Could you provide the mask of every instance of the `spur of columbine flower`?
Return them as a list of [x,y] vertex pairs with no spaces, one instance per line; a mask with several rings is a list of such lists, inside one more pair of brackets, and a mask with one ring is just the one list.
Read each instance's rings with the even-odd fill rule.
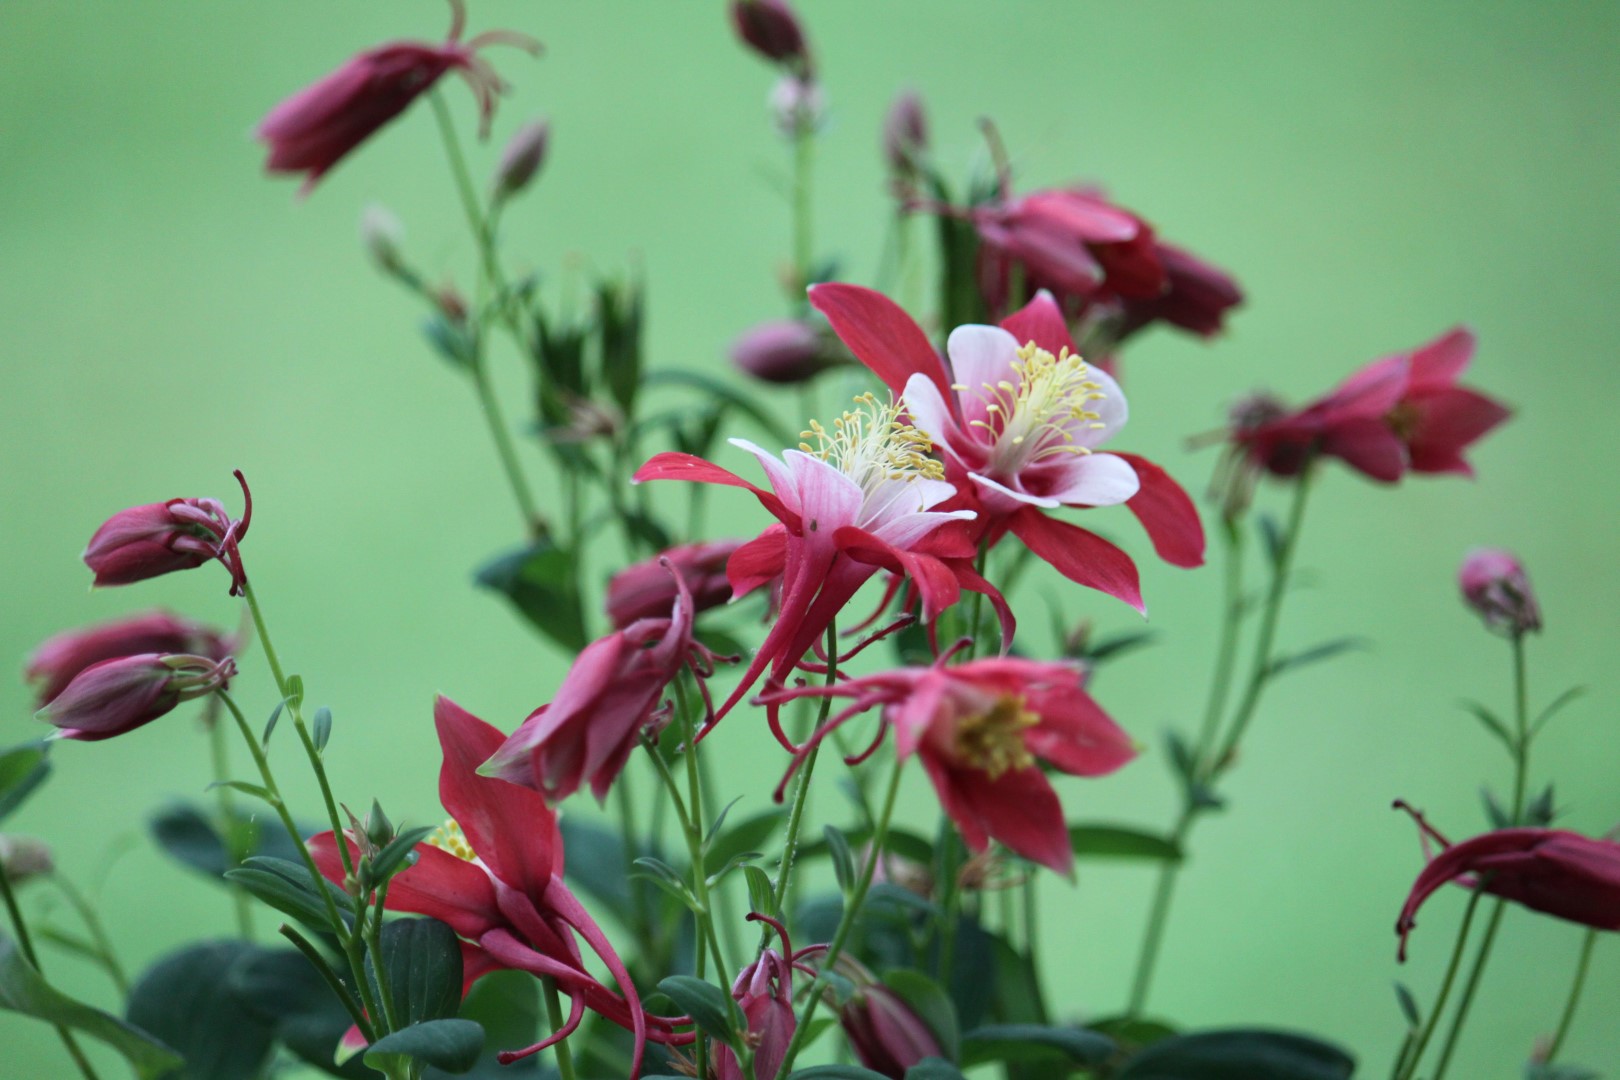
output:
[[[435,721],[443,754],[438,793],[451,819],[431,840],[416,845],[417,862],[391,879],[386,898],[387,909],[424,915],[446,922],[463,940],[465,990],[482,975],[505,968],[551,978],[572,1003],[564,1026],[531,1047],[500,1053],[503,1065],[524,1058],[572,1034],[587,1008],[634,1033],[635,1047],[629,1076],[638,1076],[646,1039],[679,1045],[691,1042],[693,1035],[672,1030],[687,1019],[647,1016],[625,967],[605,935],[562,880],[564,854],[555,814],[537,791],[478,774],[478,768],[505,739],[501,732],[441,696],[435,704]],[[321,873],[341,886],[346,871],[333,832],[313,837],[307,844]],[[618,994],[603,985],[586,968],[576,937],[583,938],[618,983]],[[361,849],[352,836],[344,836],[353,858]]]
[[952,649],[931,666],[901,668],[826,686],[781,687],[760,697],[773,710],[787,701],[805,696],[849,698],[852,703],[831,717],[800,746],[775,795],[780,800],[791,775],[814,747],[852,717],[881,706],[882,727],[872,745],[853,760],[868,756],[892,728],[898,757],[918,756],[946,812],[956,824],[969,848],[982,853],[992,838],[1029,860],[1069,874],[1073,856],[1062,806],[1039,763],[1071,775],[1100,776],[1113,772],[1136,756],[1133,740],[1086,693],[1084,674],[1077,665],[1009,657],[981,659],[947,667]]
[[241,470],[233,472],[242,490],[245,505],[241,519],[230,518],[220,501],[210,498],[180,498],[128,508],[115,514],[96,530],[81,558],[95,574],[94,586],[125,585],[219,560],[232,575],[231,595],[241,595],[247,581],[238,544],[248,531],[252,515],[252,497]]
[[541,46],[531,38],[509,30],[487,31],[462,42],[466,16],[463,0],[450,0],[453,21],[446,42],[437,45],[418,41],[392,42],[355,55],[332,73],[281,102],[261,122],[256,135],[269,146],[268,172],[307,174],[299,194],[307,194],[325,173],[384,125],[396,117],[449,71],[461,75],[478,99],[482,130],[487,131],[498,95],[506,88],[492,67],[477,52],[490,44],[515,45],[537,55]]
[[1415,914],[1427,898],[1449,881],[1519,903],[1530,909],[1598,929],[1620,931],[1620,844],[1613,840],[1593,838],[1565,830],[1521,827],[1499,829],[1453,844],[1432,828],[1421,814],[1402,800],[1393,805],[1411,814],[1419,828],[1427,855],[1431,839],[1443,849],[1431,858],[1414,883],[1395,926],[1400,939],[1399,958],[1405,961],[1408,936],[1416,924]]
[[824,284],[811,287],[810,297],[854,355],[902,397],[913,424],[940,448],[947,476],[980,512],[976,525],[984,543],[995,544],[1009,531],[1071,580],[1105,592],[1143,610],[1135,564],[1122,551],[1088,531],[1047,516],[1054,508],[1126,505],[1142,523],[1160,556],[1175,565],[1192,568],[1203,563],[1204,533],[1191,498],[1162,468],[1136,455],[1093,452],[1126,423],[1127,404],[1115,381],[1076,356],[1061,310],[1045,292],[999,326],[962,326],[952,332],[948,341],[949,371],[914,320],[881,293],[849,284]]
[[38,684],[36,698],[39,708],[48,704],[61,693],[78,674],[97,662],[146,653],[199,655],[219,661],[234,651],[234,643],[228,636],[211,627],[161,610],[59,633],[40,644],[26,662],[25,679]]
[[[935,509],[956,494],[938,462],[929,457],[929,440],[901,418],[899,407],[866,394],[828,430],[813,420],[800,448],[786,450],[780,458],[745,440],[729,440],[758,459],[773,489],[766,491],[724,469],[692,455],[670,451],[656,455],[637,471],[633,480],[676,479],[741,487],[753,493],[778,522],[732,554],[727,567],[735,596],[781,577],[780,613],[735,690],[713,716],[716,721],[738,703],[768,667],[774,682],[784,682],[864,582],[879,568],[908,575],[919,590],[927,620],[957,600],[963,587],[984,592],[1000,605],[1000,595],[966,566],[973,547],[925,546],[944,525],[973,519],[974,511]],[[941,553],[957,556],[952,566],[941,558]]]
[[540,791],[553,804],[567,797],[588,781],[597,800],[603,801],[646,729],[659,730],[671,714],[661,699],[670,682],[689,666],[698,677],[698,683],[706,697],[706,678],[713,674],[714,653],[693,640],[694,600],[670,558],[659,559],[661,572],[673,580],[677,594],[668,617],[642,619],[589,644],[575,660],[552,702],[534,711],[480,768],[481,775],[496,777]]

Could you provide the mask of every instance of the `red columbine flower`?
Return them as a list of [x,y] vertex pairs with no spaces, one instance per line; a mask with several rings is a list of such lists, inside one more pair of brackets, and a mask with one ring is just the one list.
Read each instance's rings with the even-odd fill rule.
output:
[[1202,337],[1214,336],[1223,330],[1226,312],[1242,303],[1244,295],[1236,280],[1228,273],[1178,247],[1155,241],[1153,248],[1154,256],[1165,271],[1166,285],[1161,295],[1149,298],[1121,298],[1116,302],[1117,312],[1108,335],[1116,344],[1157,322],[1162,322]]
[[[573,1033],[587,1008],[636,1034],[630,1077],[637,1076],[646,1039],[682,1045],[693,1036],[674,1033],[675,1020],[645,1014],[631,979],[609,941],[562,880],[563,850],[554,812],[537,791],[478,774],[478,766],[497,750],[505,736],[442,696],[435,704],[435,721],[444,756],[438,792],[451,820],[432,841],[417,845],[418,862],[391,879],[386,906],[391,910],[427,915],[449,924],[464,940],[468,984],[492,970],[513,969],[551,978],[572,1003],[565,1025],[533,1046],[499,1054],[503,1065],[532,1054]],[[307,842],[318,867],[329,880],[342,884],[345,869],[330,830]],[[619,984],[619,994],[607,988],[585,969],[575,934],[589,945]],[[346,836],[351,853],[358,857],[359,845]]]
[[667,559],[661,561],[664,574],[674,579],[678,594],[669,617],[644,619],[591,643],[578,655],[552,702],[539,708],[480,767],[480,775],[495,777],[542,792],[550,802],[561,801],[589,780],[594,796],[603,801],[646,728],[660,728],[669,715],[661,700],[667,685],[688,665],[703,678],[712,674],[714,654],[692,639],[694,603],[685,583]]
[[1515,635],[1541,630],[1542,624],[1539,606],[1523,566],[1513,554],[1501,549],[1477,549],[1468,553],[1459,571],[1458,580],[1465,602],[1482,617],[1489,629]]
[[1188,568],[1203,562],[1204,536],[1192,499],[1160,467],[1138,456],[1091,452],[1123,425],[1128,414],[1124,396],[1110,376],[1086,365],[1076,353],[1056,301],[1044,293],[997,327],[967,326],[953,330],[948,345],[950,373],[912,318],[880,293],[853,285],[825,284],[812,287],[811,300],[854,354],[899,395],[915,426],[941,448],[947,475],[982,512],[977,525],[991,544],[1011,530],[1033,551],[1075,582],[1102,590],[1142,610],[1137,571],[1129,556],[1094,534],[1045,515],[1060,506],[1087,507],[1125,503],[1141,521],[1162,558]]
[[928,1057],[946,1057],[937,1036],[909,1004],[851,957],[841,955],[835,965],[838,971],[853,982],[855,988],[848,1002],[837,1009],[839,1023],[862,1065],[893,1080],[902,1080],[909,1069]]
[[203,656],[145,653],[96,662],[82,670],[48,704],[36,712],[36,717],[59,728],[56,737],[93,741],[110,738],[134,730],[169,712],[184,701],[202,697],[225,687],[237,671],[231,658],[215,659]]
[[[776,1076],[796,1028],[796,1019],[793,1006],[792,969],[790,961],[775,949],[767,948],[739,974],[733,985],[732,995],[741,1007],[747,1026],[746,1038],[754,1045],[754,1080],[771,1080]],[[715,1050],[715,1069],[718,1080],[743,1080],[741,1066],[731,1048],[720,1044]]]
[[95,586],[125,585],[176,571],[194,568],[217,558],[232,574],[231,595],[239,595],[247,582],[238,544],[248,531],[252,514],[251,495],[240,469],[234,473],[244,493],[243,518],[231,519],[220,502],[210,498],[171,499],[166,502],[142,505],[120,511],[97,529],[81,558],[95,572]]
[[[635,475],[633,480],[678,479],[749,489],[779,522],[733,553],[727,568],[734,591],[739,596],[778,577],[782,579],[780,613],[735,691],[715,714],[716,721],[745,695],[768,666],[775,681],[784,681],[860,587],[879,567],[909,575],[920,590],[926,619],[957,600],[963,587],[984,591],[999,603],[999,594],[969,569],[960,572],[937,557],[944,548],[928,548],[941,525],[974,518],[973,510],[934,510],[956,493],[938,462],[928,457],[929,440],[900,418],[898,405],[881,403],[868,393],[828,431],[814,420],[799,450],[786,450],[780,459],[746,440],[732,439],[732,444],[757,456],[774,490],[768,492],[701,458],[671,451],[654,456]],[[950,551],[964,562],[973,555],[971,547]]]
[[463,42],[459,39],[466,23],[463,0],[450,0],[454,15],[447,41],[439,45],[413,41],[393,42],[356,55],[331,74],[282,101],[261,121],[257,134],[269,147],[268,172],[307,174],[299,193],[306,194],[328,170],[432,87],[446,72],[455,71],[464,78],[478,99],[483,126],[487,129],[497,97],[505,86],[478,50],[490,44],[512,44],[538,54],[539,44],[527,36],[510,31],[487,31]]
[[25,678],[37,684],[37,704],[42,707],[52,701],[81,671],[98,662],[144,653],[174,654],[179,653],[196,654],[220,661],[232,650],[227,636],[208,626],[161,611],[153,611],[142,615],[64,632],[49,638],[36,649],[25,665]]
[[613,627],[623,630],[640,619],[670,617],[679,595],[679,585],[671,569],[690,590],[693,614],[698,614],[724,604],[731,599],[732,591],[725,570],[727,561],[743,540],[721,540],[672,547],[653,558],[636,563],[616,573],[607,585],[606,610]]
[[1426,899],[1450,880],[1518,903],[1530,909],[1598,929],[1620,930],[1620,843],[1607,839],[1594,839],[1570,831],[1539,828],[1509,828],[1492,831],[1452,845],[1407,804],[1398,800],[1395,806],[1410,813],[1419,824],[1426,850],[1430,838],[1441,845],[1442,851],[1430,860],[1417,878],[1397,920],[1396,930],[1400,937],[1399,959],[1405,960],[1408,935],[1415,926],[1415,914]]
[[[946,811],[973,852],[985,851],[992,837],[1023,857],[1066,874],[1072,868],[1072,851],[1061,803],[1037,761],[1070,775],[1099,776],[1112,772],[1136,756],[1131,740],[1085,691],[1082,671],[1072,664],[1011,658],[982,659],[945,667],[946,656],[932,666],[902,668],[836,684],[783,689],[764,696],[773,710],[786,700],[804,696],[848,697],[853,702],[826,722],[797,751],[789,776],[812,747],[853,716],[880,705],[884,727],[894,731],[898,756],[918,755]],[[779,800],[787,781],[785,776],[776,793]]]

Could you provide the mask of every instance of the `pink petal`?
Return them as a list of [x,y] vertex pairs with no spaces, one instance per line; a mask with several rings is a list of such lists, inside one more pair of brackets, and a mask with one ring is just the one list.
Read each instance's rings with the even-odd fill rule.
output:
[[1138,573],[1131,559],[1115,546],[1092,533],[1069,524],[1049,518],[1034,508],[1026,508],[1015,513],[1010,520],[1012,530],[1034,553],[1071,580],[1122,600],[1145,615],[1146,610],[1141,597]]
[[659,453],[647,461],[632,477],[632,484],[650,480],[667,479],[741,487],[753,493],[767,511],[785,522],[796,523],[795,515],[790,514],[777,496],[760,488],[728,471],[693,455],[670,451]]
[[[417,862],[391,879],[387,901],[388,910],[427,915],[447,923],[461,936],[475,938],[504,922],[497,905],[494,888],[488,871],[426,843],[416,845]],[[340,886],[344,876],[343,864],[334,841],[334,834],[329,831],[311,838],[306,845],[318,869],[329,880]],[[358,860],[359,852],[353,842],[345,839],[352,859]]]
[[1118,505],[1127,502],[1137,495],[1140,489],[1139,474],[1123,457],[1108,453],[1072,455],[1064,464],[1063,485],[1050,492],[1050,498],[1064,505],[1093,507]]
[[829,545],[832,532],[842,526],[855,524],[861,512],[864,499],[862,489],[851,478],[829,463],[815,456],[796,450],[788,450],[783,454],[784,462],[792,474],[799,501],[803,535],[811,549]]
[[1161,467],[1138,455],[1118,454],[1136,471],[1140,484],[1138,492],[1126,504],[1142,524],[1160,557],[1178,567],[1191,568],[1203,565],[1207,540],[1195,504],[1180,485]]
[[1414,349],[1410,355],[1412,389],[1416,390],[1451,386],[1466,369],[1471,361],[1478,341],[1470,328],[1459,326],[1443,334],[1433,341]]
[[[995,387],[999,382],[1016,380],[1013,366],[1017,359],[1017,351],[1021,344],[1012,334],[1000,327],[970,324],[957,327],[948,335],[947,350],[956,383],[967,388],[962,392],[965,398],[978,398],[983,394],[985,385]],[[963,416],[969,421],[982,418],[965,407]]]
[[1347,464],[1375,480],[1390,483],[1398,481],[1407,469],[1408,461],[1406,446],[1382,418],[1353,418],[1330,427],[1321,439],[1321,452],[1340,457]]
[[781,459],[750,441],[738,438],[728,439],[730,444],[753,455],[762,467],[774,491],[789,511],[796,515],[801,514],[798,486],[794,473]]
[[734,597],[741,597],[756,588],[781,576],[784,571],[787,548],[788,534],[785,526],[777,523],[770,526],[756,538],[738,547],[730,557],[726,565],[726,572]]
[[1031,752],[1063,772],[1081,776],[1099,776],[1109,774],[1135,758],[1137,754],[1133,741],[1084,690],[1049,691],[1030,695],[1029,705],[1041,718],[1041,722],[1024,734],[1025,743]]
[[1471,476],[1471,467],[1462,459],[1462,451],[1511,416],[1511,411],[1487,396],[1466,388],[1449,387],[1442,390],[1415,395],[1409,404],[1417,416],[1411,428],[1408,446],[1413,470],[1420,472],[1453,472]]
[[935,385],[926,375],[912,375],[905,385],[902,397],[904,408],[915,428],[926,436],[937,446],[944,448],[961,437],[946,400],[956,401],[954,394],[950,399],[943,398]]
[[916,586],[922,602],[924,621],[931,621],[960,598],[961,588],[957,578],[942,561],[927,555],[919,555],[892,546],[873,534],[854,527],[845,527],[835,533],[835,541],[845,553],[860,561],[882,566],[892,571],[903,572]]
[[837,335],[856,357],[872,371],[896,395],[903,393],[906,382],[914,374],[926,374],[943,396],[949,396],[949,383],[944,366],[924,332],[909,315],[889,298],[871,289],[840,283],[823,283],[809,288],[810,303],[827,317]]

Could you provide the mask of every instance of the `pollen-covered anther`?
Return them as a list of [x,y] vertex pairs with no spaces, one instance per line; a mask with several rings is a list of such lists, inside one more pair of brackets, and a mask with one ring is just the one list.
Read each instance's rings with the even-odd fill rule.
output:
[[855,397],[856,408],[845,412],[834,420],[831,431],[814,419],[809,422],[809,429],[801,433],[800,450],[827,461],[867,490],[886,480],[943,479],[943,465],[930,456],[934,447],[929,438],[910,424],[900,419],[901,408],[898,402],[882,403],[871,392]]
[[466,839],[460,826],[454,819],[447,819],[445,824],[434,830],[427,839],[427,843],[464,861],[472,862],[477,860],[476,854]]
[[1006,695],[996,699],[987,711],[963,717],[957,721],[954,732],[953,749],[961,761],[984,770],[993,781],[1009,770],[1029,768],[1036,760],[1025,744],[1022,732],[1039,723],[1039,716],[1026,708],[1024,698],[1019,695]]
[[1064,347],[1057,355],[1040,348],[1032,341],[1019,348],[1012,368],[1018,379],[982,384],[979,396],[984,403],[986,419],[970,421],[970,426],[983,430],[993,440],[992,463],[997,468],[1013,472],[1056,454],[1087,454],[1090,448],[1075,444],[1074,428],[1102,429],[1101,414],[1089,405],[1104,398],[1100,384],[1089,377],[1089,369],[1081,357]]

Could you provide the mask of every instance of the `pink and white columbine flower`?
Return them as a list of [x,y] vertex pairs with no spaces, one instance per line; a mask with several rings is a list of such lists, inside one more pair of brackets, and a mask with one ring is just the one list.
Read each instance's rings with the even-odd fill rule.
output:
[[[929,456],[929,438],[901,419],[899,406],[865,394],[828,429],[813,420],[801,446],[777,456],[744,439],[729,440],[758,459],[772,487],[769,492],[712,463],[685,453],[667,452],[652,457],[635,475],[633,480],[676,479],[741,487],[751,491],[779,522],[736,551],[728,562],[728,576],[737,597],[779,576],[782,580],[780,613],[734,693],[716,712],[716,721],[734,706],[769,667],[775,681],[784,681],[862,585],[879,567],[909,575],[922,595],[926,618],[957,600],[963,587],[994,591],[980,579],[956,573],[932,552],[919,550],[944,524],[974,519],[974,510],[934,510],[957,493],[938,462]],[[972,548],[948,554],[971,556]]]
[[1077,354],[1057,302],[1044,292],[997,327],[969,325],[954,329],[948,341],[949,370],[911,317],[880,293],[853,285],[825,284],[812,287],[810,297],[851,351],[902,398],[913,425],[941,449],[947,475],[968,502],[982,509],[976,525],[983,541],[992,545],[1009,531],[1070,579],[1142,607],[1136,567],[1122,551],[1090,532],[1046,516],[1049,510],[1126,504],[1144,525],[1160,556],[1175,565],[1192,568],[1203,563],[1204,534],[1191,498],[1160,467],[1136,455],[1094,452],[1126,423],[1129,408],[1116,382],[1106,373],[1086,365]]

